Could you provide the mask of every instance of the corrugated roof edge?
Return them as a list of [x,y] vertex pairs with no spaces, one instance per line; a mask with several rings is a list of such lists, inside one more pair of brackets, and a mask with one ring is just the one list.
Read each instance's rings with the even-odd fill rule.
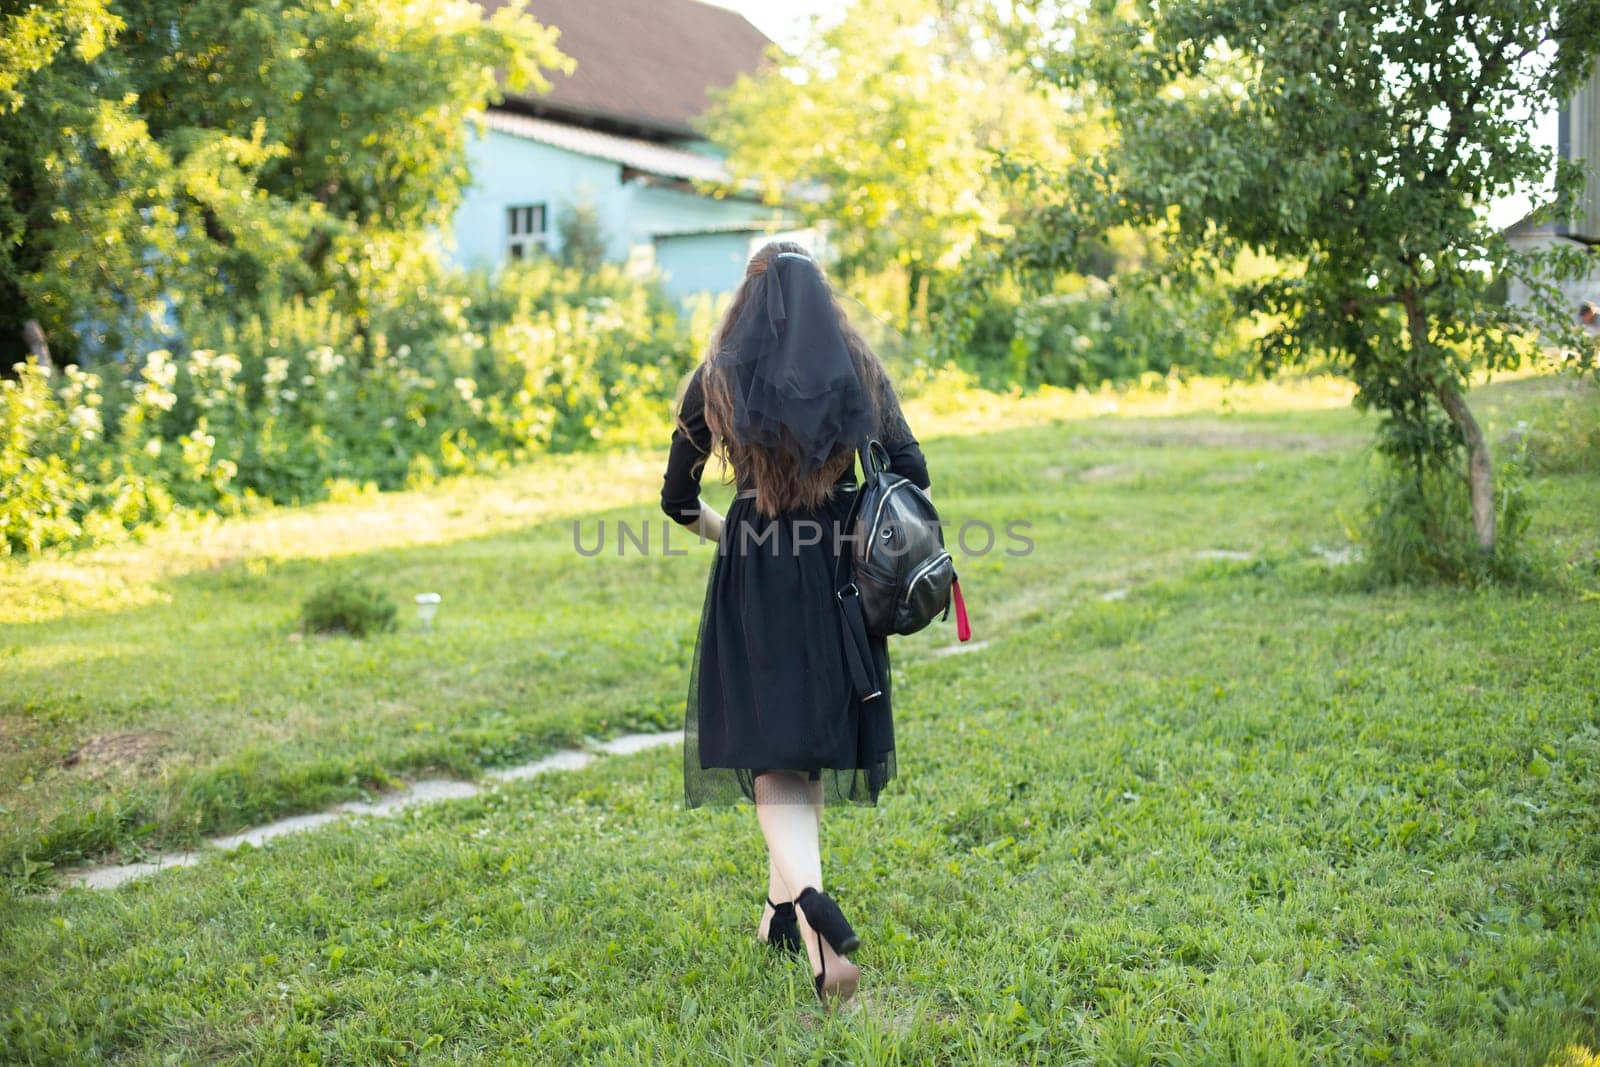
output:
[[652,233],[651,238],[656,239],[746,233],[774,233],[797,229],[800,224],[794,219],[785,219],[755,220],[747,222],[721,224],[688,228],[660,230]]
[[720,160],[688,150],[584,128],[551,120],[516,114],[491,107],[485,117],[489,128],[577,153],[605,159],[645,172],[662,176],[712,182],[728,182],[729,176]]

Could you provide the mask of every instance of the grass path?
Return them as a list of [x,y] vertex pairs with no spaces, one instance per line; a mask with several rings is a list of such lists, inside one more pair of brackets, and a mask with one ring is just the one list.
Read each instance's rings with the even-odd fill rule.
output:
[[[920,414],[942,507],[952,516],[1031,520],[1037,551],[963,563],[982,649],[948,656],[949,628],[899,643],[895,670],[902,774],[877,809],[829,812],[825,857],[833,888],[863,933],[868,995],[853,1016],[818,1015],[803,966],[774,962],[751,939],[765,867],[749,811],[681,811],[676,749],[624,757],[384,820],[316,831],[108,892],[0,899],[0,1060],[531,1061],[539,1062],[1544,1063],[1565,1044],[1600,1045],[1600,627],[1592,575],[1552,592],[1363,590],[1318,552],[1344,546],[1340,515],[1359,507],[1366,426],[1326,394],[1255,396],[1240,390],[1233,414],[1083,411],[1069,398]],[[612,456],[416,496],[363,500],[224,526],[208,534],[4,572],[4,612],[0,829],[11,860],[160,846],[349,797],[401,774],[505,765],[587,736],[677,724],[705,558],[575,557],[569,520],[650,516],[659,456]],[[436,587],[446,596],[438,627],[364,642],[289,642],[285,625],[305,587],[342,566],[356,566],[398,594]],[[1579,473],[1541,479],[1536,536],[1570,561],[1592,559],[1600,534],[1600,484]],[[160,737],[99,768],[59,765],[87,736]],[[1511,383],[1476,398],[1495,429],[1518,418],[1538,383]]]

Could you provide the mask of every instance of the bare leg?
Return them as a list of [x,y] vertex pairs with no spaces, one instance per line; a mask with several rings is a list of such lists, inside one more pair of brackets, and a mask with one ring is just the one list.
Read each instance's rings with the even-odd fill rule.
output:
[[[769,847],[769,873],[767,898],[758,927],[758,938],[763,941],[769,940],[770,928],[774,913],[772,905],[792,901],[798,890],[791,891],[780,874],[778,864]],[[808,781],[804,783],[807,790],[806,801],[812,809],[820,843],[820,826],[823,807],[821,781]],[[792,783],[784,782],[781,793],[782,799],[774,802],[787,803]],[[769,802],[764,795],[770,792],[777,792],[777,786],[758,786],[763,803]],[[819,891],[823,890],[820,859],[816,869],[816,880],[813,884]]]
[[803,774],[785,771],[771,771],[755,778],[756,813],[768,846],[769,858],[770,888],[782,890],[782,900],[791,900],[803,889],[809,886],[820,888],[822,879],[818,823],[812,802],[813,790]]
[[[822,784],[820,780],[807,783],[809,787],[811,805],[814,819],[817,825],[819,842],[820,840],[820,829],[823,818],[824,805],[823,801]],[[820,893],[824,888],[819,882],[816,887]]]
[[[802,773],[777,771],[763,774],[755,779],[756,811],[769,851],[769,869],[775,882],[783,887],[783,896],[772,899],[793,900],[807,886],[822,890],[818,808],[821,802],[820,783],[810,782]],[[797,909],[797,917],[814,975],[822,973],[825,965],[828,971],[835,974],[855,970],[854,965],[839,955],[811,929],[803,913]]]

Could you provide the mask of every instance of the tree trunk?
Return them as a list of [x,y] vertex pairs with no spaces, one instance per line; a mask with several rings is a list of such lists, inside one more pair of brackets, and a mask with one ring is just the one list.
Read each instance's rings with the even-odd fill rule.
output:
[[1493,552],[1496,541],[1496,521],[1491,453],[1486,440],[1463,395],[1452,382],[1435,382],[1435,394],[1461,434],[1467,450],[1467,475],[1470,492],[1474,531],[1480,548],[1486,553]]
[[22,336],[26,346],[40,368],[50,369],[52,365],[49,349],[44,332],[37,320],[29,319],[23,325]]
[[908,266],[907,300],[906,309],[906,329],[908,334],[914,332],[917,319],[917,311],[923,276],[920,261],[912,261]]
[[[1496,541],[1496,522],[1491,452],[1482,430],[1466,402],[1465,397],[1453,381],[1436,373],[1428,376],[1433,393],[1460,434],[1466,449],[1467,472],[1474,531],[1479,548],[1486,553],[1493,552]],[[1427,336],[1427,324],[1418,292],[1408,288],[1401,295],[1414,348],[1421,358],[1431,346]]]

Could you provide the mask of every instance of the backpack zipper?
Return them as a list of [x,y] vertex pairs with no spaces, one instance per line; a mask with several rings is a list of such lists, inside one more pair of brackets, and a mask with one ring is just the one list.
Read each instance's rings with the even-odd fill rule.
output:
[[904,601],[908,603],[916,584],[925,578],[929,572],[941,563],[951,558],[948,551],[942,551],[919,568],[908,581]]
[[892,494],[907,485],[911,484],[908,479],[901,478],[885,490],[879,501],[875,510],[874,517],[869,529],[876,530],[880,522],[883,510]]

